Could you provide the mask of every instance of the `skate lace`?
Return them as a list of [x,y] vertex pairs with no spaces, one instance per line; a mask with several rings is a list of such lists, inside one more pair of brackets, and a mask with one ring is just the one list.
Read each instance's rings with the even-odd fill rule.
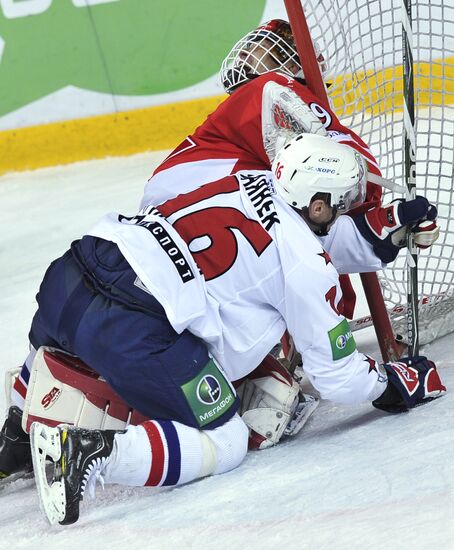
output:
[[81,486],[81,496],[83,497],[87,490],[89,495],[93,500],[96,495],[96,485],[98,481],[104,490],[105,482],[105,476],[104,472],[106,465],[107,461],[107,457],[98,457],[92,460],[86,469],[84,475]]

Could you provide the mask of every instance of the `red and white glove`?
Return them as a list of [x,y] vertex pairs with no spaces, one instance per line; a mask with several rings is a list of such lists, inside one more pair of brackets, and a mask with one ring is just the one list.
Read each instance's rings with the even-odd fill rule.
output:
[[364,213],[352,217],[362,236],[373,245],[375,254],[385,263],[389,263],[395,259],[400,249],[406,246],[408,230],[413,232],[416,246],[423,249],[430,247],[439,238],[439,228],[436,222],[437,208],[424,197],[418,195],[415,199],[407,201],[403,199],[399,199],[388,205],[374,207]]
[[412,358],[401,358],[399,361],[382,364],[388,378],[388,384],[386,389],[382,395],[371,403],[376,407],[387,412],[396,413],[404,412],[411,408],[428,402],[441,396],[447,391],[441,380],[439,374],[434,363],[423,356],[417,356]]

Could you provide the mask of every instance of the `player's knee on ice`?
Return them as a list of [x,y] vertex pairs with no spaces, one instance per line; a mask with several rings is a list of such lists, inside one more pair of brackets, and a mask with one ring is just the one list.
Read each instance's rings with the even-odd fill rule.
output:
[[214,470],[208,473],[217,474],[223,473],[238,467],[245,457],[248,447],[249,430],[245,423],[237,413],[235,416],[222,426],[213,430],[203,432],[210,440],[216,451],[216,462]]
[[248,427],[236,413],[230,420],[221,426],[212,430],[201,430],[176,422],[153,420],[138,426],[131,426],[123,433],[118,433],[115,437],[115,446],[105,473],[105,482],[136,486],[149,486],[180,485],[209,475],[224,473],[237,467],[245,457],[248,446]]

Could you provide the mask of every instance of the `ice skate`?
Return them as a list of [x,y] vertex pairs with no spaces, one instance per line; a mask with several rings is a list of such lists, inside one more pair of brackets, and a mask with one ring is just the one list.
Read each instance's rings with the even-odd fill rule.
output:
[[[63,525],[75,523],[79,517],[79,505],[84,496],[86,490],[90,487],[94,488],[97,480],[103,483],[103,473],[113,449],[114,435],[119,432],[111,430],[102,431],[81,429],[62,425],[54,428],[35,422],[32,426],[30,433],[33,463],[41,507],[51,524],[59,523]],[[51,458],[55,465],[52,480],[48,483],[45,467],[46,457]]]
[[25,476],[30,476],[32,471],[32,462],[30,448],[30,439],[28,434],[21,428],[22,412],[17,406],[11,406],[8,412],[8,415],[0,433],[0,488],[9,483]]

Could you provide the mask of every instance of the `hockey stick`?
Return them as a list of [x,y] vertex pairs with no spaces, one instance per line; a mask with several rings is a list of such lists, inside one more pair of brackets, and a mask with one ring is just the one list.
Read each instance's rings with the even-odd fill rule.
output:
[[[308,88],[319,98],[329,104],[327,93],[320,71],[304,12],[300,0],[284,0],[298,55],[300,59]],[[381,353],[384,361],[395,360],[401,356],[401,348],[395,341],[394,334],[384,302],[378,278],[375,273],[362,273],[360,276],[373,321]]]
[[[404,109],[404,163],[405,169],[404,178],[408,191],[407,198],[412,199],[416,197],[416,144],[414,100],[413,57],[412,47],[413,43],[411,7],[411,0],[402,0],[402,29],[403,51],[403,87]],[[407,240],[407,324],[408,354],[410,358],[419,354],[418,294],[418,279],[417,266],[418,256],[413,233],[409,230]]]
[[386,189],[393,191],[395,193],[400,193],[406,195],[408,191],[407,187],[398,184],[391,180],[382,177],[372,173],[368,172],[367,178],[369,182],[374,183],[381,186]]

